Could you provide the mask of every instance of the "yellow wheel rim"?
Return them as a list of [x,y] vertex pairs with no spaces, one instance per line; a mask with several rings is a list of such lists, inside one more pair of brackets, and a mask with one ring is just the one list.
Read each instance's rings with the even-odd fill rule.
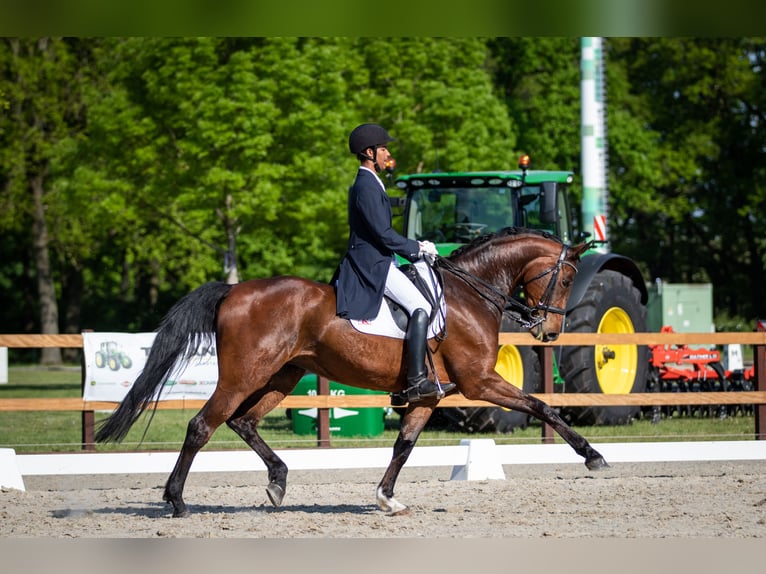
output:
[[[638,356],[638,349],[636,345],[623,344],[625,345],[596,345],[594,351],[595,369],[599,386],[604,394],[627,394],[631,392],[636,377]],[[635,333],[634,326],[629,316],[624,309],[617,307],[612,307],[604,314],[598,326],[598,333]]]
[[513,345],[504,345],[499,348],[497,362],[494,370],[509,383],[523,390],[524,372],[524,367],[521,355],[517,347]]

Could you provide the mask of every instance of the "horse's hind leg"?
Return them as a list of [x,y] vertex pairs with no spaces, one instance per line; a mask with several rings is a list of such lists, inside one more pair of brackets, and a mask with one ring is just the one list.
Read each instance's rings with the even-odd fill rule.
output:
[[280,506],[286,491],[286,484],[288,468],[276,453],[266,443],[257,431],[257,426],[265,415],[278,405],[295,386],[305,371],[294,367],[285,366],[273,377],[266,392],[245,402],[231,418],[227,421],[227,425],[231,428],[253,449],[266,464],[268,473],[269,483],[266,490],[271,503],[276,507]]
[[429,405],[419,403],[415,405],[410,405],[401,420],[400,431],[394,446],[392,459],[376,490],[376,498],[378,506],[391,515],[400,514],[407,510],[406,506],[397,501],[394,497],[394,487],[399,474],[411,453],[420,434],[432,414],[435,404]]
[[[268,446],[259,434],[256,428],[261,416],[249,412],[244,415],[235,419],[230,419],[227,423],[258,455],[264,462],[267,467],[269,482],[266,489],[267,494],[272,504],[276,507],[280,506],[285,494],[288,468],[278,455]],[[271,400],[269,395],[266,400]],[[277,402],[281,401],[280,397]]]
[[166,483],[163,499],[173,505],[174,509],[173,517],[184,517],[190,513],[183,499],[183,489],[194,458],[199,451],[208,441],[217,428],[229,417],[241,400],[226,394],[217,389],[199,412],[188,423],[185,440],[175,466]]
[[[271,411],[272,406],[261,413],[263,403],[259,402],[256,406],[245,414],[227,421],[227,425],[231,428],[254,450],[267,466],[269,482],[266,490],[271,503],[276,507],[280,506],[286,490],[286,484],[288,469],[286,465],[282,460],[268,445],[258,433],[257,426],[265,412]],[[268,393],[264,398],[265,402],[278,404],[284,396],[277,393]]]

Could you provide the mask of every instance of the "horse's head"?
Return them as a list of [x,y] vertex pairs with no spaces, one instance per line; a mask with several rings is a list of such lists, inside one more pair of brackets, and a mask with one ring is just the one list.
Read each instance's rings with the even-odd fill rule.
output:
[[[509,302],[521,315],[522,327],[526,327],[539,340],[545,342],[555,340],[561,331],[566,305],[575,277],[580,256],[590,247],[589,242],[570,247],[556,237],[546,232],[512,227],[480,237],[454,251],[447,262],[441,264],[459,277],[476,293],[501,313]],[[523,290],[525,297],[525,305],[511,297],[519,288]]]
[[574,246],[561,244],[548,254],[530,259],[524,266],[518,278],[518,286],[524,289],[529,316],[526,323],[530,331],[538,340],[546,342],[555,340],[561,332],[567,301],[573,285],[580,256],[589,248],[590,244],[584,243]]

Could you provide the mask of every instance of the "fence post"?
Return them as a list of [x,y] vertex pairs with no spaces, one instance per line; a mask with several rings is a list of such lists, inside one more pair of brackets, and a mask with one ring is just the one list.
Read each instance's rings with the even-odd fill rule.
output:
[[[94,436],[95,420],[95,413],[91,410],[81,412],[81,434],[82,450],[89,452],[95,451],[95,440]],[[83,349],[81,353],[81,395],[83,398],[86,385],[86,361],[83,344]],[[82,332],[93,332],[89,328]]]
[[[762,345],[754,345],[754,357],[755,391],[766,391],[766,346]],[[766,440],[766,404],[757,404],[754,409],[755,417],[755,440]]]
[[[330,412],[328,408],[317,408],[317,447],[330,447]],[[329,380],[325,377],[317,375],[317,396],[325,396],[330,394],[329,387]]]
[[[538,349],[538,354],[540,358],[541,368],[541,374],[543,381],[544,393],[554,393],[553,374],[553,349],[549,346],[544,346]],[[542,442],[546,444],[552,444],[554,441],[553,429],[547,423],[542,422]]]

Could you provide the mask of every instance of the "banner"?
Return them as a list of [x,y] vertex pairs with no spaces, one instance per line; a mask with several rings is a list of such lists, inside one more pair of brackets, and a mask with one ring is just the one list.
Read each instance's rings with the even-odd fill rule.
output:
[[[99,401],[112,401],[121,402],[143,369],[157,333],[139,333],[135,334],[100,332],[87,332],[83,334],[83,349],[85,365],[85,382],[83,396],[84,400]],[[211,396],[217,383],[218,376],[217,357],[214,338],[209,345],[201,345],[188,362],[176,365],[161,393],[160,400],[183,399],[206,399]]]

